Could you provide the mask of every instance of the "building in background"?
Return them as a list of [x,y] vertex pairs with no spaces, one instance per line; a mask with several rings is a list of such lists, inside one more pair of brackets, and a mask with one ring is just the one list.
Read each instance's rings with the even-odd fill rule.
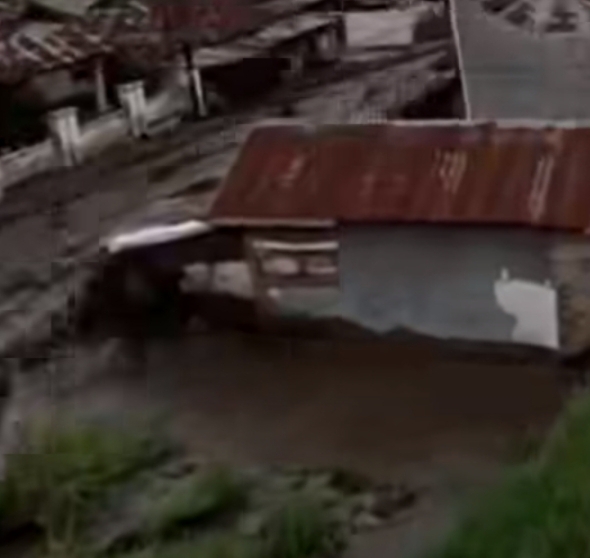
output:
[[4,29],[0,43],[0,95],[2,99],[0,110],[0,135],[4,145],[26,143],[44,136],[44,115],[48,110],[69,104],[79,106],[83,113],[93,114],[107,111],[110,94],[106,69],[110,67],[112,48],[99,36],[79,25],[20,19]]
[[[376,11],[356,8],[335,0],[277,0],[251,3],[240,0],[174,0],[98,0],[76,14],[60,13],[58,0],[42,0],[54,8],[41,14],[35,4],[23,2],[25,9],[0,28],[0,79],[5,108],[4,129],[18,132],[18,139],[4,133],[5,144],[14,147],[39,136],[45,128],[45,112],[70,105],[77,107],[84,121],[118,107],[117,86],[127,82],[142,82],[155,129],[163,129],[187,115],[191,106],[195,117],[268,109],[263,104],[271,105],[270,114],[301,116],[323,122],[360,121],[364,119],[435,118],[461,117],[465,113],[460,71],[447,5],[443,2],[423,2],[407,7],[388,7]],[[14,124],[14,115],[21,112],[35,125]]]

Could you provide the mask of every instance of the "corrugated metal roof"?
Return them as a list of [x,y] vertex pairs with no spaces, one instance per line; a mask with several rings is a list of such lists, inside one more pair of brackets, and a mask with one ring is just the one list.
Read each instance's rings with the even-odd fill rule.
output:
[[110,51],[110,47],[96,34],[76,24],[62,24],[30,22],[21,24],[5,35],[0,42],[0,82],[8,83],[15,82],[31,75],[52,70],[56,68],[73,64],[95,55]]
[[296,15],[284,20],[278,21],[262,29],[240,41],[240,45],[248,47],[267,48],[288,40],[293,38],[301,34],[335,22],[339,17],[332,14],[316,13],[309,13]]
[[590,227],[590,128],[571,129],[484,124],[410,125],[401,123],[323,127],[316,130],[302,126],[261,127],[252,132],[228,175],[211,211],[211,218],[216,222],[269,224],[276,223],[305,224],[318,221],[415,222],[497,224],[529,225],[586,232]]
[[293,16],[287,20],[276,22],[242,39],[238,39],[219,46],[200,48],[194,51],[194,64],[201,68],[234,63],[248,58],[265,55],[266,50],[306,32],[329,25],[338,21],[338,16],[327,14],[303,14]]
[[257,29],[269,19],[263,12],[246,0],[152,0],[150,4],[151,22],[152,27],[165,32],[167,37],[184,40],[198,44],[203,42],[209,44],[221,41]]
[[[246,58],[259,55],[260,49],[269,48],[284,40],[331,22],[334,17],[324,14],[311,14],[291,15],[290,19],[278,21],[274,10],[266,10],[266,4],[254,5],[246,0],[215,0],[211,3],[200,0],[121,0],[114,6],[104,2],[96,5],[90,10],[88,20],[94,32],[103,37],[121,54],[137,62],[143,59],[150,64],[171,56],[176,40],[186,40],[200,47],[195,53],[195,64],[204,67],[234,63]],[[298,0],[301,4],[321,1],[325,0]],[[299,5],[295,5],[292,11],[297,11]],[[285,10],[284,17],[290,13]]]

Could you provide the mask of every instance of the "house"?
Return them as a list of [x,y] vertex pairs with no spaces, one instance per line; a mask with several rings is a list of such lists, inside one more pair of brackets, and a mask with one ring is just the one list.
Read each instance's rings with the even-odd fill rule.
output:
[[120,1],[98,0],[89,12],[90,27],[109,41],[118,54],[134,67],[145,81],[149,95],[164,89],[182,99],[192,89],[201,113],[217,112],[236,102],[244,102],[277,83],[284,77],[296,75],[309,64],[332,62],[337,59],[345,41],[344,19],[337,14],[322,12],[330,0],[299,0],[295,3],[276,2],[256,4],[242,0],[215,0],[209,3],[198,0],[180,0],[173,2],[158,0],[128,0]]
[[[159,2],[153,5],[151,11],[151,25],[161,31],[166,42],[184,46],[178,67],[191,67],[191,74],[198,74],[194,79],[195,92],[204,106],[208,104],[207,97],[223,98],[221,105],[242,101],[277,83],[284,77],[299,76],[308,64],[316,62],[331,62],[337,59],[346,41],[344,18],[339,14],[317,11],[300,11],[306,6],[296,2],[288,11],[284,3],[265,8],[264,4],[254,4],[238,0],[217,0],[211,3],[189,0],[171,3]],[[315,4],[308,4],[308,8],[313,8]]]
[[74,104],[87,111],[105,110],[109,94],[105,72],[112,50],[111,46],[99,36],[77,23],[59,23],[18,19],[0,30],[0,95],[3,103],[0,108],[1,136],[9,146],[20,142],[19,138],[30,141],[28,130],[43,137],[45,126],[45,113],[52,108]]
[[264,126],[253,130],[225,179],[209,213],[212,225],[242,230],[249,252],[248,260],[261,309],[271,311],[286,305],[288,291],[307,291],[307,296],[291,297],[291,310],[339,317],[380,335],[402,329],[437,338],[540,347],[569,354],[590,347],[590,192],[587,181],[590,146],[590,128],[509,123],[390,123],[320,127],[291,124]]

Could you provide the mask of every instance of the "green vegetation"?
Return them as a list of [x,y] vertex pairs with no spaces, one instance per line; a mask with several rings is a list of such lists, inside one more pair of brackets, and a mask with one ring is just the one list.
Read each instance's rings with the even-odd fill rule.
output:
[[527,463],[509,474],[503,485],[487,495],[450,536],[441,549],[431,553],[432,558],[578,558],[590,556],[590,400],[587,396],[572,402],[537,455]]
[[149,509],[144,520],[145,530],[149,536],[163,538],[186,526],[192,526],[207,523],[230,511],[239,509],[246,502],[247,494],[245,484],[228,470],[224,468],[219,467],[203,473],[195,473],[185,478],[180,480]]
[[[0,483],[0,553],[4,536],[32,526],[38,534],[25,542],[29,552],[22,555],[43,558],[318,558],[334,555],[343,545],[343,517],[334,513],[340,500],[321,496],[305,488],[315,477],[321,486],[328,486],[330,475],[306,472],[294,477],[299,482],[292,482],[293,473],[284,476],[289,482],[281,482],[280,473],[240,475],[224,467],[191,467],[178,470],[179,463],[162,461],[174,455],[171,445],[157,437],[137,435],[125,430],[108,428],[90,424],[51,424],[28,429],[23,437],[20,451],[8,456],[4,478]],[[252,529],[244,527],[252,518],[256,527]]]
[[224,533],[209,535],[197,540],[190,539],[164,544],[155,544],[134,553],[126,554],[124,558],[257,558],[256,546],[253,541],[246,538]]
[[110,487],[125,480],[140,470],[152,465],[167,454],[170,448],[148,436],[139,436],[120,429],[110,430],[92,425],[72,427],[49,425],[39,425],[27,429],[19,452],[7,456],[5,476],[0,486],[0,530],[10,529],[16,525],[32,523],[38,526],[53,540],[72,537],[80,528],[85,514],[103,496]]
[[[213,534],[192,534],[180,541],[155,538],[146,548],[126,554],[122,558],[288,558],[321,557],[333,556],[343,545],[342,529],[321,504],[308,497],[298,495],[287,500],[267,515],[260,533],[254,536],[239,535],[229,527]],[[238,500],[225,500],[224,509],[233,508]],[[196,517],[200,519],[200,510],[196,510]],[[189,519],[189,515],[184,515],[185,520]],[[206,486],[201,483],[195,486]]]
[[339,526],[326,512],[321,503],[310,497],[298,495],[285,503],[270,516],[263,530],[263,545],[262,555],[266,558],[297,558],[305,556],[332,556],[340,549],[343,543],[342,532]]

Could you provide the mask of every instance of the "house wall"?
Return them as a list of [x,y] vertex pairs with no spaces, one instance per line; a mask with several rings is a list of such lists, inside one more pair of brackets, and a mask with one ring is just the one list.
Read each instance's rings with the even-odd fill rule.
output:
[[590,348],[590,242],[583,238],[579,238],[567,243],[562,243],[555,247],[552,255],[555,276],[559,287],[559,306],[561,339],[564,349],[570,352],[577,352]]
[[[579,258],[572,254],[573,245],[590,257],[590,244],[567,235],[527,229],[419,226],[379,227],[343,226],[340,232],[340,315],[378,333],[403,328],[439,338],[526,344],[556,349],[570,344],[571,330],[564,330],[567,335],[559,342],[559,304],[562,287],[567,291],[577,273]],[[581,311],[590,326],[590,295],[586,295],[586,309]],[[570,253],[570,260],[559,259],[559,254]]]

